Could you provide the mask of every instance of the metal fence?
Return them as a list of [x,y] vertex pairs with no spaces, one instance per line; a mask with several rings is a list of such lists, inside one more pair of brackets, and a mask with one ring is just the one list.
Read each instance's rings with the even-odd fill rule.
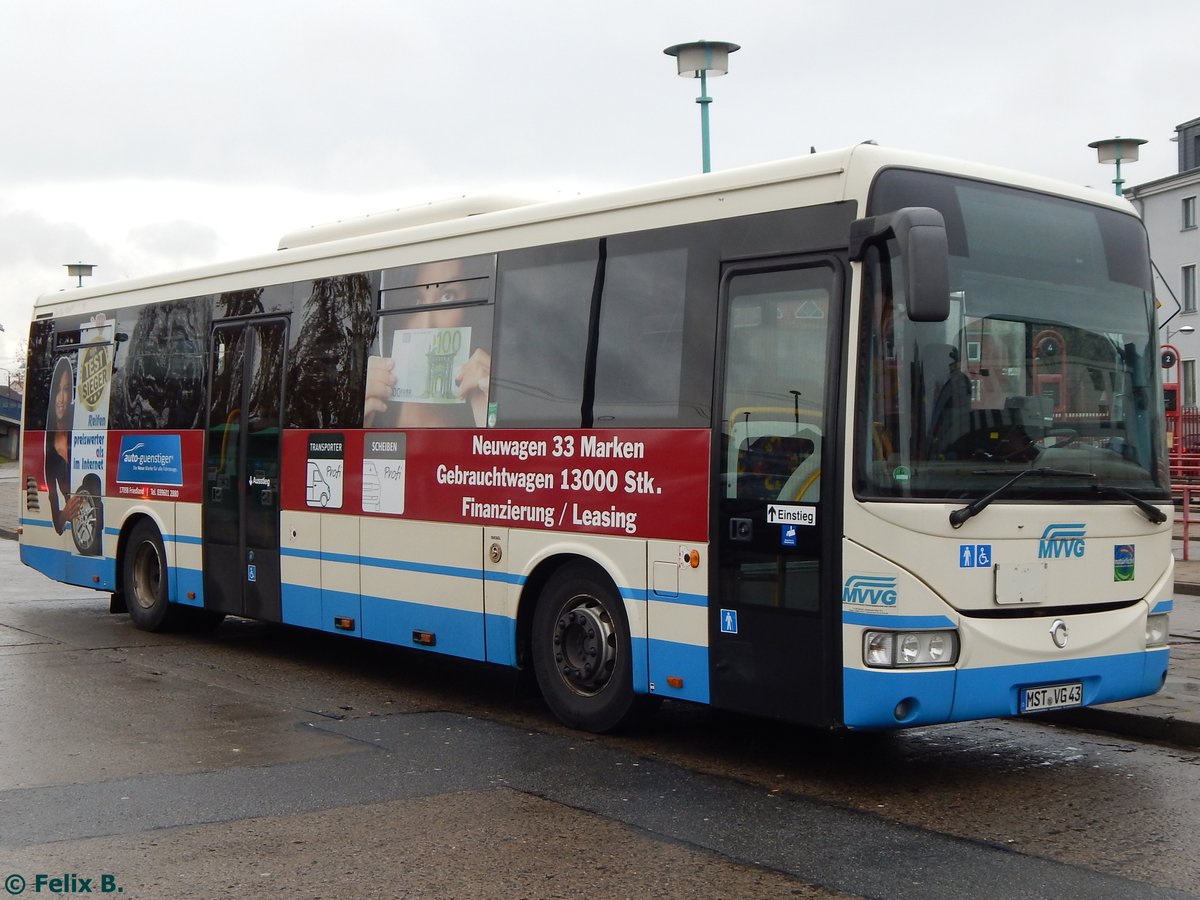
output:
[[1200,508],[1197,504],[1200,499],[1200,408],[1188,407],[1180,410],[1177,416],[1169,416],[1167,424],[1171,487],[1175,508],[1174,526],[1176,539],[1181,541],[1181,560],[1190,560],[1191,525],[1200,524]]

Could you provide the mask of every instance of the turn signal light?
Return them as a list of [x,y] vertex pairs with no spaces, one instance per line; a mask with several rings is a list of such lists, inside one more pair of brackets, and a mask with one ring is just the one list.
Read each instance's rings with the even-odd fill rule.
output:
[[1168,644],[1169,636],[1169,614],[1157,614],[1148,616],[1146,630],[1146,640],[1147,646],[1164,646]]

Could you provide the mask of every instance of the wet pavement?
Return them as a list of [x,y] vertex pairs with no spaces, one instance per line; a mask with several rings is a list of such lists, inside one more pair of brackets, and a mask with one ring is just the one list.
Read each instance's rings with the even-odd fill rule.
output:
[[[1189,561],[1182,560],[1182,544],[1177,540],[1175,545],[1176,567],[1175,595],[1170,618],[1170,664],[1166,682],[1162,690],[1149,697],[1046,715],[1053,721],[1085,729],[1092,729],[1187,746],[1200,746],[1200,558],[1200,541],[1194,540]],[[0,539],[15,539],[20,497],[18,463],[0,463]]]

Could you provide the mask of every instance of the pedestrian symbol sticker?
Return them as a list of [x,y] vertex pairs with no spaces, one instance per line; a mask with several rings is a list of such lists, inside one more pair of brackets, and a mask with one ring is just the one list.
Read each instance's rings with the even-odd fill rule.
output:
[[736,610],[720,609],[721,625],[721,632],[727,634],[738,634],[737,617]]
[[992,568],[992,549],[990,544],[959,544],[958,556],[960,568]]

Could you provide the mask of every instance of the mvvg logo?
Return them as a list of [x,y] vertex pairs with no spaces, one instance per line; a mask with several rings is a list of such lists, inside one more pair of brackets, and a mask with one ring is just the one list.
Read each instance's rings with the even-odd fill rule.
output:
[[880,576],[854,575],[846,580],[843,590],[843,604],[880,606],[895,606],[897,601],[896,577]]
[[1070,524],[1051,524],[1046,527],[1039,542],[1038,559],[1083,557],[1085,550],[1085,525],[1077,523]]

